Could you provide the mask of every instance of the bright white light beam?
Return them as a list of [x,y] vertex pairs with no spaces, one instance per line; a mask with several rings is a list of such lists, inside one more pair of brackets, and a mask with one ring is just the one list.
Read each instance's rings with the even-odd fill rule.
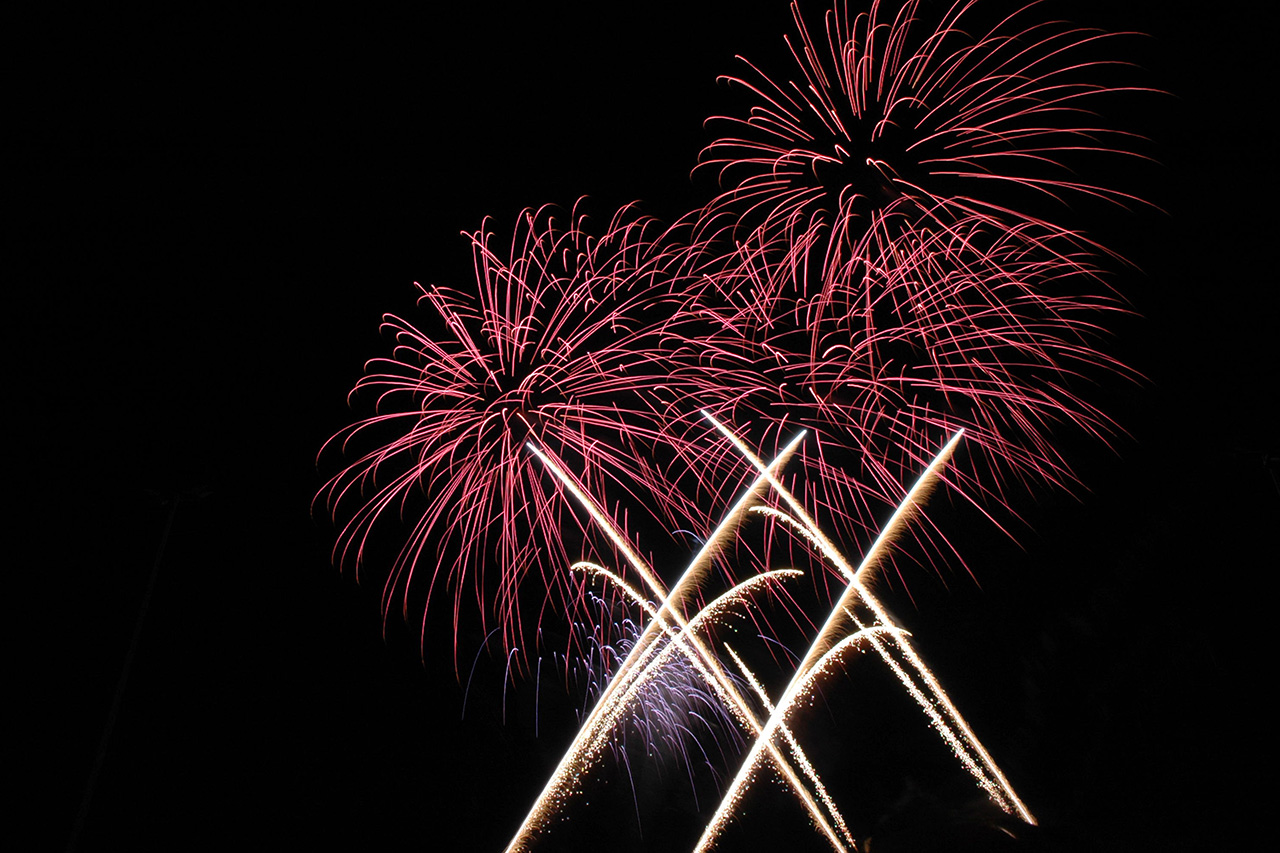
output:
[[[773,488],[791,508],[802,523],[807,536],[850,582],[845,594],[849,604],[856,597],[860,597],[881,624],[894,625],[893,620],[859,577],[875,565],[884,546],[893,540],[937,481],[941,469],[964,433],[963,429],[957,432],[922,475],[876,539],[856,573],[790,491],[763,464],[738,436],[705,410],[701,413],[767,478]],[[1016,811],[1025,822],[1034,825],[1037,820],[1017,795],[1005,776],[912,645],[905,632],[893,635],[897,646],[959,731],[968,747],[976,753],[1001,793],[992,799],[1006,812]],[[974,775],[984,790],[991,790],[986,773]],[[877,649],[892,669],[896,665],[877,642]],[[828,646],[840,632],[834,631],[823,643]]]
[[[677,605],[682,604],[686,593],[705,572],[713,555],[720,549],[730,529],[737,525],[748,507],[767,488],[775,470],[782,468],[805,435],[801,432],[768,467],[760,463],[762,473],[728,513],[669,594],[607,516],[558,464],[530,442],[527,446],[583,506],[629,561],[663,604],[607,686],[506,850],[511,853],[528,848],[534,833],[572,792],[574,780],[583,772],[582,759],[592,753],[592,746],[616,721],[616,691],[635,677],[635,662],[659,635],[671,630],[663,615],[667,612],[682,630],[688,625]],[[696,652],[689,659],[745,726],[758,735],[761,731],[760,723],[725,671],[697,636],[689,637]],[[851,838],[841,839],[787,761],[770,740],[766,742],[768,753],[837,852],[846,853],[845,842],[855,847]]]
[[[946,464],[963,434],[961,429],[943,448],[908,492],[868,551],[856,572],[849,569],[848,564],[786,488],[767,470],[738,437],[704,410],[704,415],[755,465],[802,520],[811,537],[848,578],[848,585],[818,634],[737,774],[695,848],[695,853],[709,850],[715,843],[753,776],[761,757],[807,682],[809,673],[831,648],[838,644],[847,610],[856,598],[862,598],[884,625],[893,626],[887,614],[861,583],[859,576],[880,560],[883,552],[936,484],[942,467]],[[905,651],[910,644],[900,635],[898,641]],[[912,664],[928,671],[916,656]],[[932,689],[938,682],[930,678],[926,680]]]

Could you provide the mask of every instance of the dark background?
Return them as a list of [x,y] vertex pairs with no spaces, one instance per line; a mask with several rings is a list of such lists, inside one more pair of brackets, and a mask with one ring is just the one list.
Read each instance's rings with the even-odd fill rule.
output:
[[[393,623],[384,640],[377,581],[362,587],[330,565],[331,531],[309,517],[317,448],[352,417],[344,399],[366,360],[388,349],[377,328],[384,310],[413,315],[414,281],[467,284],[471,256],[460,233],[490,214],[505,224],[523,207],[590,196],[601,214],[631,200],[670,220],[707,198],[687,177],[708,136],[700,122],[725,104],[715,75],[738,71],[733,54],[776,58],[789,22],[786,3],[701,2],[617,8],[596,3],[489,5],[383,17],[371,12],[176,10],[156,17],[107,13],[21,22],[18,86],[10,103],[9,193],[21,215],[11,312],[14,528],[9,551],[29,629],[14,657],[36,676],[18,698],[34,721],[32,833],[57,849],[79,828],[79,849],[447,846],[492,851],[505,845],[573,729],[565,687],[544,678],[535,738],[533,686],[521,679],[504,689],[501,655],[480,655],[468,706],[449,654]],[[1110,450],[1068,435],[1063,444],[1086,489],[1026,497],[1014,541],[980,532],[958,532],[977,580],[921,574],[893,605],[977,729],[1062,849],[1212,849],[1244,835],[1272,766],[1268,706],[1261,700],[1279,518],[1273,151],[1265,127],[1274,81],[1254,3],[1059,3],[1074,21],[1151,34],[1129,42],[1137,80],[1171,94],[1136,99],[1118,120],[1146,135],[1159,168],[1117,167],[1115,176],[1163,209],[1100,212],[1093,233],[1136,265],[1115,278],[1142,318],[1121,321],[1115,351],[1148,379],[1099,389],[1098,399],[1126,430]],[[901,838],[905,827],[927,827],[900,849],[926,849],[931,837],[962,836],[984,811],[911,707],[865,700],[893,690],[869,676],[830,692],[809,747],[842,786],[859,833]],[[701,825],[676,768],[644,774],[636,808],[624,771],[612,766],[542,850],[563,849],[598,831],[611,850],[689,848]],[[763,785],[722,849],[824,849],[787,795]],[[87,811],[79,812],[107,721],[115,721]]]

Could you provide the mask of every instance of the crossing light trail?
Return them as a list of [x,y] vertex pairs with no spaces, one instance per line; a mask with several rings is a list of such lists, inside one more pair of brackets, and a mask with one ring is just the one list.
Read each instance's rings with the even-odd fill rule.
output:
[[[761,463],[762,473],[743,493],[668,594],[652,570],[598,506],[561,466],[533,444],[528,446],[608,536],[662,604],[654,612],[653,617],[601,695],[507,848],[507,853],[530,849],[534,836],[564,804],[621,714],[627,686],[646,672],[641,664],[646,651],[668,634],[742,725],[758,737],[763,730],[751,707],[710,649],[689,627],[683,611],[686,596],[709,567],[713,556],[727,543],[729,534],[739,525],[747,509],[769,485],[769,479],[785,464],[803,439],[803,433],[786,446],[770,466]],[[842,852],[857,848],[847,831],[846,821],[835,812],[835,823],[845,831],[837,830],[789,763],[788,759],[768,740],[762,747],[835,850]],[[811,768],[802,751],[796,751],[802,767]],[[834,812],[834,803],[827,797],[823,805]]]
[[[799,519],[807,536],[849,581],[791,680],[707,826],[695,850],[706,851],[714,845],[754,775],[760,759],[801,694],[810,671],[845,638],[853,604],[860,600],[874,613],[880,626],[896,628],[888,613],[867,588],[863,580],[883,558],[888,547],[923,504],[964,433],[957,432],[931,462],[906,495],[867,552],[857,571],[853,569],[795,498],[732,431],[704,411],[704,415],[752,462]],[[941,704],[964,743],[981,757],[983,769],[970,765],[982,784],[1005,810],[1016,810],[1025,821],[1034,824],[1034,819],[981,744],[902,632],[896,632],[896,643],[914,670]],[[872,642],[880,654],[896,671],[901,671],[882,644]],[[988,773],[994,778],[995,784],[983,784]]]

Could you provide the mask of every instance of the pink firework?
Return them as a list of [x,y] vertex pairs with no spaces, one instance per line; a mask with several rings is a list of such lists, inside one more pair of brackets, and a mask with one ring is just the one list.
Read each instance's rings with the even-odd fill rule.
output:
[[[1099,351],[1105,313],[1123,309],[1101,281],[1104,250],[1083,236],[1045,219],[1041,199],[1085,195],[1123,203],[1129,196],[1074,176],[1070,167],[1122,152],[1127,136],[1099,128],[1091,108],[1116,89],[1095,82],[1110,63],[1093,56],[1112,36],[1053,22],[1030,22],[1026,9],[991,20],[978,0],[955,1],[933,20],[919,0],[879,3],[856,15],[844,1],[827,11],[818,30],[792,4],[796,33],[787,39],[798,76],[778,83],[753,67],[750,78],[732,78],[754,101],[746,117],[712,120],[733,129],[704,150],[702,166],[717,169],[723,189],[702,214],[703,235],[719,235],[729,248],[714,300],[703,300],[703,315],[716,331],[685,348],[695,369],[732,377],[708,409],[732,423],[773,424],[778,432],[804,425],[817,433],[809,449],[830,485],[811,498],[831,515],[866,527],[926,460],[939,437],[964,427],[971,464],[951,474],[975,500],[984,490],[1003,503],[1002,483],[1019,479],[1068,483],[1072,477],[1050,438],[1054,426],[1069,423],[1105,437],[1110,421],[1080,395],[1098,373],[1125,369]],[[841,454],[854,463],[843,471],[828,462]]]
[[388,314],[383,325],[397,339],[393,357],[371,360],[352,397],[374,397],[377,411],[329,440],[357,458],[327,483],[320,495],[341,525],[334,557],[361,567],[376,527],[401,517],[410,528],[384,586],[383,607],[388,614],[399,601],[407,618],[410,586],[420,580],[429,602],[447,593],[457,616],[469,594],[484,618],[496,618],[509,649],[522,637],[521,586],[527,574],[541,574],[539,590],[556,590],[580,605],[582,580],[569,578],[565,538],[588,533],[558,494],[558,486],[525,447],[530,441],[575,473],[585,491],[630,507],[615,518],[621,525],[641,506],[664,525],[704,526],[703,513],[660,477],[658,466],[683,450],[669,443],[656,396],[669,381],[661,343],[684,298],[671,295],[684,279],[680,264],[685,255],[667,244],[667,232],[625,208],[595,237],[577,206],[566,219],[548,207],[521,214],[508,243],[500,244],[488,225],[471,235],[476,287],[471,291],[419,286],[433,333]]
[[753,102],[746,117],[714,117],[710,123],[730,125],[730,133],[707,146],[700,167],[715,169],[725,190],[708,208],[709,218],[766,222],[769,232],[828,231],[821,257],[823,269],[833,278],[874,252],[871,243],[883,230],[940,229],[978,216],[1005,230],[1037,225],[1025,238],[1040,243],[1076,237],[1036,216],[1025,202],[1045,196],[1061,198],[1082,194],[1125,203],[1133,197],[1082,178],[1076,169],[1096,164],[1096,155],[1128,155],[1129,135],[1099,126],[1094,108],[1121,89],[1098,82],[1115,63],[1096,58],[1097,50],[1119,36],[1031,18],[1038,2],[990,20],[990,2],[955,0],[938,20],[929,13],[938,6],[910,0],[898,4],[873,0],[868,11],[851,14],[849,0],[837,0],[816,33],[794,2],[795,35],[785,40],[799,72],[794,79],[779,83],[752,66],[750,78],[723,78],[748,90]]

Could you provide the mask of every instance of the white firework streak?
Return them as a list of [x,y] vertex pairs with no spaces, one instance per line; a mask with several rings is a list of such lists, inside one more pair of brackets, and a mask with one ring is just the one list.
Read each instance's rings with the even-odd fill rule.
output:
[[[801,432],[768,467],[758,460],[762,473],[741,496],[669,593],[608,517],[556,462],[531,443],[526,446],[537,456],[579,502],[641,576],[648,587],[662,603],[599,699],[506,850],[510,853],[529,848],[534,834],[572,793],[575,783],[620,716],[619,690],[641,675],[636,664],[660,635],[673,632],[665,612],[693,646],[692,652],[685,651],[693,665],[741,724],[758,736],[765,730],[717,659],[697,636],[684,633],[688,625],[678,607],[710,565],[711,557],[720,550],[730,531],[738,525],[752,501],[756,501],[774,479],[773,472],[781,468],[805,436]],[[837,852],[848,853],[845,844],[857,849],[851,837],[841,838],[770,737],[763,740],[764,748]],[[835,818],[841,827],[846,826],[842,818]],[[834,804],[827,801],[833,812]]]
[[[850,605],[854,598],[861,598],[881,624],[893,626],[893,620],[860,578],[878,562],[885,548],[910,519],[937,481],[941,471],[964,433],[963,429],[958,431],[922,474],[875,541],[856,573],[787,488],[768,472],[764,472],[773,487],[800,519],[801,524],[782,513],[763,507],[756,507],[756,511],[776,514],[806,536],[850,581],[846,596]],[[909,633],[900,632],[892,635],[899,649],[959,732],[963,743],[977,755],[982,764],[982,770],[977,769],[965,751],[956,750],[962,762],[1001,809],[1011,814],[1016,811],[1019,817],[1033,826],[1037,820],[1015,792],[1005,776],[908,639]],[[705,411],[705,415],[759,469],[763,471],[761,462],[739,438]],[[931,704],[909,683],[909,677],[900,673],[900,678],[933,721]],[[903,672],[876,638],[871,638],[872,645],[895,673]],[[953,749],[957,739],[943,721],[943,725],[935,727]],[[829,644],[837,633],[833,632],[824,639],[820,634],[818,642]]]
[[[635,676],[598,732],[597,741],[582,753],[593,756],[606,745],[610,731],[620,722],[641,688],[665,666],[677,650],[693,661],[692,654],[684,635],[692,635],[709,619],[732,603],[746,600],[753,587],[778,578],[795,576],[803,574],[794,568],[764,572],[744,580],[699,610],[680,632],[664,628],[670,640],[646,661],[638,662],[644,669]],[[779,727],[791,750],[793,759],[823,802],[842,837],[856,850],[856,844],[844,818],[792,732],[784,721]],[[614,582],[635,601],[654,619],[658,619],[656,608],[640,596],[637,591],[612,572],[597,565],[583,562],[573,567],[598,573]],[[726,647],[769,714],[774,710],[758,680],[745,666],[730,647]],[[757,737],[762,733],[762,724],[751,714],[749,727]],[[883,629],[878,627],[867,630],[878,631]]]
[[[804,676],[804,681],[797,692],[797,699],[804,699],[812,687],[829,668],[838,662],[853,645],[863,640],[872,641],[877,633],[906,634],[903,629],[886,626],[863,627],[857,632],[846,637],[826,652],[823,656]],[[769,713],[773,714],[776,710],[759,680],[737,653],[725,643],[725,648]],[[787,731],[783,722],[782,727],[785,735]]]
[[[744,792],[763,753],[769,748],[777,731],[810,680],[809,674],[839,642],[848,609],[856,599],[862,599],[883,626],[897,627],[884,609],[859,578],[880,560],[888,544],[906,523],[938,480],[938,476],[965,432],[961,429],[947,443],[908,492],[868,551],[857,571],[852,570],[847,562],[791,493],[736,435],[704,410],[703,415],[722,432],[761,473],[802,522],[806,535],[846,578],[849,583],[790,682],[695,848],[695,853],[711,849]],[[921,677],[999,784],[1000,789],[1013,803],[1024,820],[1034,824],[1034,819],[1012,790],[1005,778],[905,637],[897,633],[897,644],[908,661]],[[897,666],[881,643],[872,644],[891,667]],[[1011,810],[1003,795],[995,799],[1006,811]],[[984,783],[986,773],[979,773],[979,782]],[[984,784],[984,790],[993,791],[995,787]]]
[[[861,630],[845,640],[864,637],[904,686],[929,719],[931,724],[951,749],[963,766],[1001,809],[1011,814],[1016,806],[1024,808],[1016,798],[1012,803],[999,784],[1008,784],[1002,774],[994,780],[983,767],[978,766],[962,738],[915,682],[903,669],[876,635],[877,628],[888,628],[899,648],[906,654],[913,651],[905,638],[911,635],[899,627],[882,625],[866,628],[847,607],[844,612],[849,621]],[[934,678],[931,672],[917,656],[915,667],[930,689],[943,702],[956,726],[976,747],[975,751],[994,767],[994,763]],[[791,526],[798,535],[817,544],[812,534],[790,515],[769,507],[754,507],[754,511],[776,518]],[[814,681],[823,662],[818,662],[810,672],[809,679]]]

